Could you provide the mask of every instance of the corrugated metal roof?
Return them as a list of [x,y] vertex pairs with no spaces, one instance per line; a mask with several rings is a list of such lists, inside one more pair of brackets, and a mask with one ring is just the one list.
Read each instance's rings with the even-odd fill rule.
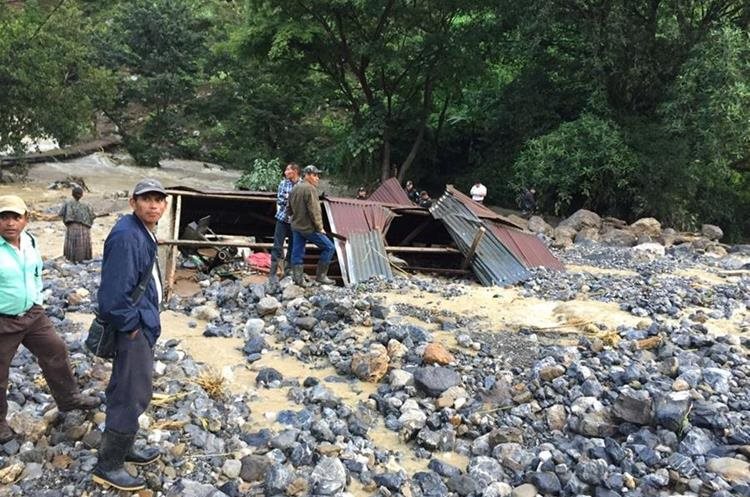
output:
[[393,274],[385,248],[381,231],[373,230],[365,233],[355,233],[349,236],[345,245],[346,261],[346,268],[349,284],[355,284],[376,275],[380,275],[389,280],[393,278]]
[[521,229],[524,228],[509,218],[493,211],[481,204],[472,200],[471,198],[455,188],[453,185],[446,185],[446,192],[452,195],[457,200],[460,202],[479,218],[492,220]]
[[347,238],[346,242],[336,238],[334,242],[344,283],[348,285],[353,283],[348,270],[351,264],[357,265],[358,261],[349,261],[348,238],[353,235],[375,231],[386,234],[392,220],[396,215],[392,211],[380,204],[368,201],[344,198],[326,198],[324,202],[325,211],[332,232]]
[[[475,274],[483,285],[509,285],[528,278],[530,274],[516,256],[506,248],[492,230],[487,230],[479,242],[470,263]],[[468,254],[475,239],[483,224],[481,220],[468,208],[448,191],[432,205],[430,212],[435,218],[443,221],[459,249],[464,255]]]
[[402,206],[414,207],[403,188],[395,177],[391,177],[382,183],[367,199],[371,201]]
[[556,270],[564,270],[564,266],[548,249],[539,238],[532,234],[522,232],[499,224],[491,221],[486,221],[485,225],[496,234],[506,247],[514,253],[524,264],[528,268],[541,266]]
[[377,230],[383,233],[387,231],[391,221],[396,215],[389,209],[375,202],[344,198],[326,198],[324,202],[329,222],[334,232],[346,237],[354,233],[364,233],[373,230]]

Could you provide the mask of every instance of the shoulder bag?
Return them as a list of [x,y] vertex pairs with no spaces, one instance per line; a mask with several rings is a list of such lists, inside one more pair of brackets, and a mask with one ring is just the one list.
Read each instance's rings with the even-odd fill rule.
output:
[[[116,351],[116,341],[118,330],[113,326],[101,318],[97,313],[89,328],[88,335],[85,341],[85,346],[93,355],[106,359],[113,359]],[[137,286],[130,295],[131,299],[135,305],[139,302],[145,292],[149,280],[152,276],[154,264],[156,264],[155,258],[148,271],[144,273]]]

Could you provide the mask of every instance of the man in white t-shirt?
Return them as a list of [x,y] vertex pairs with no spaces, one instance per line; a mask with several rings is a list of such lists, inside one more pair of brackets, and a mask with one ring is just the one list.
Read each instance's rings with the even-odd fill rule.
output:
[[482,204],[487,194],[487,188],[480,181],[476,181],[472,187],[470,191],[471,198],[476,202]]

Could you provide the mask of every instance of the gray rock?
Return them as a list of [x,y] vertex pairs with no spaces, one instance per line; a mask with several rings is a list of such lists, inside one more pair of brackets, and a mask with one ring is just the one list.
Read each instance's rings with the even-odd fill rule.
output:
[[637,244],[637,238],[631,233],[629,231],[616,229],[613,229],[606,232],[600,236],[601,243],[616,247],[631,247]]
[[430,396],[437,397],[448,389],[459,384],[461,380],[460,375],[452,369],[439,366],[419,367],[414,373],[414,377],[415,385]]
[[675,392],[659,397],[656,401],[654,406],[656,423],[676,433],[681,433],[687,422],[687,416],[692,405],[689,392]]
[[346,486],[347,475],[345,467],[338,458],[326,457],[322,457],[313,470],[310,477],[314,493],[321,495],[334,495],[342,491]]
[[389,374],[390,386],[396,389],[400,389],[406,386],[415,384],[414,383],[413,373],[408,372],[401,369],[392,369]]
[[695,427],[692,427],[684,437],[679,446],[679,451],[684,454],[692,456],[700,456],[704,455],[714,448],[715,444],[709,432],[703,429]]
[[499,462],[494,458],[483,456],[478,456],[470,459],[467,470],[469,476],[475,479],[478,484],[481,488],[485,487],[491,483],[503,480],[505,475]]
[[703,371],[703,376],[704,380],[712,389],[718,393],[729,393],[730,389],[729,381],[733,374],[727,370],[719,368],[705,368]]
[[546,471],[538,471],[527,474],[528,481],[536,487],[539,493],[545,494],[558,494],[561,490],[561,484],[559,478],[554,472]]
[[172,486],[166,494],[167,497],[228,497],[227,495],[211,485],[201,483],[185,478],[181,478]]
[[273,463],[265,456],[253,455],[252,454],[243,457],[241,460],[241,469],[240,476],[244,481],[251,482],[255,482],[264,481],[266,473]]
[[270,497],[279,494],[284,494],[287,488],[294,478],[292,471],[285,466],[277,463],[272,465],[267,471],[265,475],[264,488],[266,497]]
[[482,493],[482,497],[509,497],[513,490],[511,486],[504,482],[493,482],[486,486]]
[[412,478],[412,493],[414,497],[445,497],[448,493],[448,489],[440,477],[440,476],[433,472],[429,471],[415,473]]
[[242,466],[242,462],[239,460],[233,459],[229,459],[224,462],[222,467],[222,471],[224,475],[231,479],[235,479],[239,477],[241,473]]
[[718,241],[722,238],[724,234],[722,229],[716,225],[708,224],[703,224],[701,228],[701,234],[710,240],[714,241]]
[[559,223],[558,227],[570,227],[577,231],[579,231],[585,228],[594,228],[598,230],[602,227],[602,221],[600,216],[594,212],[583,209],[580,209],[566,219]]
[[244,332],[244,336],[246,340],[254,336],[256,336],[262,333],[265,327],[265,321],[261,319],[257,318],[250,318],[245,322]]
[[282,374],[274,368],[262,368],[258,373],[255,380],[257,385],[268,385],[275,381],[281,381],[283,378]]
[[511,497],[536,497],[537,493],[537,488],[533,484],[528,483],[520,485],[512,490]]
[[279,302],[275,297],[268,296],[261,299],[256,305],[256,310],[260,316],[263,316],[273,314],[279,309],[281,304]]
[[628,386],[621,388],[618,398],[613,407],[613,413],[619,418],[632,423],[643,425],[647,425],[651,423],[653,418],[653,403],[649,392],[645,390],[635,390]]

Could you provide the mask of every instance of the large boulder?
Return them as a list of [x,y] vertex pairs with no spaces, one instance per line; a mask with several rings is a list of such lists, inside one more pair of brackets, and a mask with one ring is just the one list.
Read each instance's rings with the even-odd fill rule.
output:
[[543,234],[547,236],[552,237],[555,230],[540,216],[532,216],[528,221],[528,230],[536,234]]
[[661,223],[657,219],[649,217],[650,218],[643,218],[639,219],[630,225],[629,230],[636,238],[645,235],[653,239],[658,238],[662,233]]
[[553,230],[553,236],[554,240],[553,244],[555,247],[566,248],[572,245],[577,232],[575,229],[569,226],[559,226]]
[[600,236],[600,242],[607,245],[619,247],[633,247],[636,243],[636,237],[628,231],[617,229],[613,229],[607,232],[606,232]]
[[710,240],[718,241],[722,238],[724,234],[721,228],[715,225],[709,224],[703,224],[701,228],[701,234]]
[[368,351],[355,353],[352,358],[350,369],[358,378],[364,381],[377,382],[387,373],[390,360],[387,350],[382,344],[376,343],[372,343]]
[[566,226],[572,228],[577,232],[585,228],[594,228],[598,230],[602,227],[602,220],[599,215],[591,211],[583,209],[580,209],[559,224],[558,227]]
[[599,241],[599,234],[598,229],[594,228],[584,228],[575,235],[575,244],[582,244],[594,242],[595,243]]

